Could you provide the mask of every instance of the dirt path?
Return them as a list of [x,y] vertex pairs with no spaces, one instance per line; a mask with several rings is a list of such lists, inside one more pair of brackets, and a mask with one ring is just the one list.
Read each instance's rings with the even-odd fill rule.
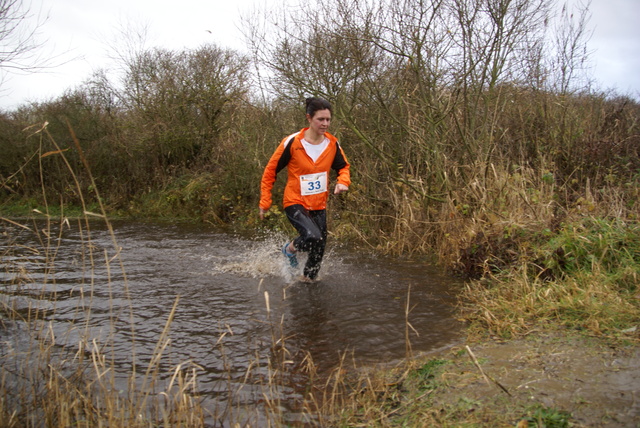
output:
[[[625,343],[580,336],[567,337],[560,333],[532,335],[526,338],[506,342],[492,341],[468,346],[479,365],[474,363],[464,345],[445,357],[451,361],[442,377],[445,388],[439,388],[432,397],[435,409],[443,414],[466,412],[484,426],[514,426],[526,416],[538,405],[571,413],[570,426],[589,427],[640,427],[640,344],[636,338],[632,341]],[[519,426],[528,426],[523,421]]]

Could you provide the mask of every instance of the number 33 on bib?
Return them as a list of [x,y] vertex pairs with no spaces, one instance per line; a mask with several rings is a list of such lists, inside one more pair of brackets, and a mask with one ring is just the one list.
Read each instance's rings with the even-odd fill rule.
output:
[[321,173],[308,174],[300,176],[300,184],[301,194],[305,196],[310,195],[322,193],[327,191],[327,172],[319,172]]

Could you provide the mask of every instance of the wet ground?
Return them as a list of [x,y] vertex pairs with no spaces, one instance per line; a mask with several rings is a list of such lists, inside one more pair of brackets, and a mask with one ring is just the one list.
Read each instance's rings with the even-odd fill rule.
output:
[[505,417],[513,427],[526,415],[531,415],[532,408],[539,405],[551,409],[561,410],[571,414],[570,426],[589,427],[640,427],[640,346],[637,340],[627,343],[599,338],[579,336],[564,331],[545,334],[534,334],[530,337],[506,342],[494,341],[469,346],[481,369],[475,365],[464,348],[455,348],[445,355],[453,362],[444,376],[448,386],[437,391],[434,396],[434,410],[475,412],[478,419],[485,421],[484,426],[490,426],[497,414]]

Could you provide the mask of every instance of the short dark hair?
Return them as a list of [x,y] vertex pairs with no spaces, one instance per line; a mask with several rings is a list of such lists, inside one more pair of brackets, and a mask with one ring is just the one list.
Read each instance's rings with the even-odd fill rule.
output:
[[305,100],[306,106],[306,113],[313,117],[317,111],[322,110],[328,109],[332,114],[332,108],[330,102],[325,99],[316,97],[310,97]]

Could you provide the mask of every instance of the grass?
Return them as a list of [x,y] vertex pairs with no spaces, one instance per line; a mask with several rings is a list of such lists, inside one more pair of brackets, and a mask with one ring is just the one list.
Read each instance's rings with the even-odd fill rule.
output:
[[465,351],[450,359],[436,358],[422,358],[388,369],[365,373],[355,383],[363,386],[352,391],[348,399],[337,408],[330,426],[345,427],[473,427],[493,426],[544,427],[568,427],[571,420],[571,414],[563,410],[538,404],[531,404],[514,397],[509,397],[490,385],[485,390],[483,398],[470,395],[467,386],[477,383],[486,375],[474,367]]
[[565,428],[570,426],[570,421],[571,415],[567,412],[555,409],[551,409],[539,406],[535,406],[532,410],[531,415],[523,419],[528,425],[533,424],[538,427],[555,428]]
[[[124,393],[117,387],[112,368],[111,343],[89,340],[89,332],[77,349],[61,348],[37,307],[20,308],[15,305],[17,293],[34,286],[33,274],[20,266],[20,260],[28,261],[31,254],[44,254],[42,265],[51,267],[55,262],[57,230],[69,220],[50,218],[48,229],[37,230],[3,219],[19,229],[38,234],[36,241],[42,244],[23,253],[20,246],[8,246],[3,255],[8,276],[12,278],[11,287],[3,290],[3,320],[7,332],[17,326],[30,333],[27,350],[15,349],[5,352],[0,376],[0,390],[5,398],[0,405],[0,425],[9,427],[32,426],[42,423],[46,426],[204,426],[207,415],[199,405],[197,381],[198,368],[186,363],[174,365],[170,374],[162,373],[163,356],[170,342],[168,334],[177,302],[166,320],[152,359],[144,372],[131,371],[128,390]],[[269,425],[284,426],[301,423],[346,427],[495,426],[567,426],[572,419],[567,411],[535,403],[513,401],[496,389],[491,377],[482,371],[486,360],[473,361],[470,351],[461,350],[454,355],[432,358],[412,357],[396,367],[379,370],[361,369],[344,354],[340,365],[324,377],[318,376],[314,362],[307,355],[300,367],[308,377],[309,386],[301,404],[303,421],[291,421],[283,409],[280,392],[290,374],[290,356],[280,320],[272,320],[269,315],[266,321],[272,328],[271,356],[258,356],[247,370],[246,382],[254,382],[257,367],[267,367],[268,375],[260,380],[264,401],[263,416],[231,399],[232,407],[220,411],[229,421],[247,426]],[[586,217],[579,222],[566,224],[554,234],[546,234],[532,252],[539,261],[535,268],[525,265],[518,269],[493,275],[492,279],[469,282],[464,314],[472,332],[509,337],[524,335],[547,322],[614,338],[638,322],[638,304],[633,300],[636,289],[637,248],[632,245],[636,226],[625,222]],[[455,394],[463,387],[484,382],[498,398],[490,404],[474,396]],[[100,255],[89,253],[87,270],[91,272]],[[157,395],[160,376],[169,378],[166,388]],[[121,254],[111,249],[113,257],[106,257],[116,268]],[[571,263],[559,263],[558,247]],[[220,338],[220,355],[224,358],[223,333]],[[547,278],[539,274],[545,269],[553,270]],[[241,392],[230,385],[231,396]],[[87,250],[93,248],[89,239],[84,245]],[[86,218],[79,221],[80,225],[90,225]],[[268,294],[264,296],[269,314]]]
[[[538,210],[534,221],[523,224],[509,218],[492,219],[487,212],[459,213],[464,219],[457,224],[469,224],[474,232],[454,233],[453,222],[447,225],[452,236],[444,238],[450,243],[457,239],[468,244],[456,246],[469,257],[463,260],[466,272],[477,274],[478,278],[469,280],[461,296],[459,317],[466,322],[469,343],[511,340],[523,345],[520,351],[526,356],[526,349],[538,349],[535,336],[549,334],[558,335],[559,343],[580,354],[601,354],[600,348],[621,349],[638,347],[637,327],[640,321],[640,226],[633,212],[611,202],[619,196],[613,191],[598,203],[592,200],[586,212],[581,205],[563,215],[564,221],[550,227],[542,220],[554,210]],[[418,426],[461,427],[509,426],[528,427],[566,427],[576,423],[568,409],[576,404],[563,403],[564,408],[557,408],[542,401],[533,401],[522,391],[502,390],[494,379],[482,372],[486,361],[462,362],[471,351],[462,350],[454,355],[426,359],[418,357],[408,360],[392,370],[385,369],[369,374],[355,383],[367,388],[355,389],[342,407],[338,409],[336,426],[410,427]],[[567,338],[575,334],[595,338],[593,343],[582,342],[579,347],[573,347]],[[535,207],[534,202],[521,198],[524,204],[508,203],[512,210],[517,206],[524,210]],[[524,365],[517,370],[536,373],[541,368]],[[557,352],[557,345],[550,345],[548,353]],[[593,366],[580,367],[588,372]],[[582,371],[572,376],[583,376]],[[599,424],[600,419],[589,422]]]
[[[639,276],[640,270],[640,237],[637,178],[600,180],[600,188],[594,188],[588,176],[575,181],[581,170],[563,171],[542,153],[537,166],[518,165],[512,158],[461,166],[453,162],[440,170],[444,192],[436,200],[429,197],[430,188],[420,179],[405,182],[375,179],[367,190],[367,164],[359,168],[364,172],[345,198],[331,201],[343,209],[334,216],[336,235],[391,254],[436,253],[441,266],[470,278],[460,298],[460,318],[467,322],[469,340],[516,339],[542,331],[562,329],[619,342],[638,343],[633,332],[640,322]],[[197,381],[198,368],[185,362],[170,366],[170,373],[163,373],[173,311],[166,320],[151,361],[141,373],[132,368],[124,394],[116,384],[113,367],[113,343],[91,337],[89,315],[76,348],[63,347],[44,319],[50,308],[17,304],[26,292],[36,301],[51,297],[59,233],[74,217],[86,237],[81,253],[86,272],[85,295],[78,301],[91,312],[90,298],[95,286],[90,274],[99,263],[126,276],[117,242],[103,254],[96,252],[90,237],[90,218],[109,223],[107,210],[92,178],[80,180],[65,155],[44,127],[40,132],[54,148],[40,157],[50,163],[56,161],[58,177],[76,185],[71,193],[79,208],[73,211],[48,201],[45,190],[41,197],[3,209],[3,216],[32,216],[35,207],[48,226],[40,229],[2,217],[3,224],[34,234],[37,245],[27,248],[14,241],[1,255],[8,284],[2,287],[2,327],[5,334],[25,334],[29,341],[23,346],[4,347],[0,376],[0,426],[203,426],[207,416],[199,404]],[[284,426],[303,422],[325,426],[514,426],[566,426],[571,419],[565,410],[513,398],[502,393],[484,370],[485,360],[473,361],[470,350],[435,358],[413,357],[407,339],[407,360],[395,368],[361,369],[345,354],[333,372],[321,377],[308,354],[299,368],[309,379],[308,390],[299,404],[306,421],[289,421],[279,394],[291,374],[287,337],[283,337],[282,320],[267,319],[273,334],[270,356],[257,355],[247,369],[246,382],[256,382],[262,389],[264,409],[245,409],[233,398],[242,391],[228,383],[232,406],[215,415],[232,424]],[[214,175],[196,175],[170,181],[163,190],[151,189],[140,193],[130,211],[136,215],[190,215],[219,225],[241,217],[251,229],[256,227],[255,210],[240,193],[220,190]],[[457,392],[478,383],[497,398],[488,404],[486,397]],[[285,217],[275,208],[263,226],[275,228],[288,226]],[[89,169],[77,139],[73,138],[81,164]],[[92,189],[91,204],[85,199],[81,189]],[[405,337],[410,337],[408,298]],[[225,359],[223,333],[217,350]],[[159,378],[169,379],[158,395]]]
[[[626,344],[613,338],[588,337],[575,332],[560,329],[554,332],[549,328],[512,341],[491,341],[469,342],[470,346],[459,347],[434,355],[418,357],[394,366],[361,373],[357,381],[350,384],[362,386],[353,390],[343,405],[337,409],[331,426],[348,427],[541,427],[596,426],[612,423],[616,426],[631,426],[634,414],[628,410],[636,403],[633,395],[619,393],[637,377],[637,344]],[[616,367],[602,366],[617,359],[619,363]],[[628,377],[628,381],[620,382],[621,377]]]
[[[132,368],[127,384],[142,384],[141,388],[123,391],[114,371],[113,344],[108,337],[96,336],[93,330],[91,297],[97,286],[90,277],[87,282],[75,286],[79,315],[78,320],[62,332],[48,320],[55,319],[56,296],[65,296],[65,290],[56,286],[53,273],[57,250],[56,237],[71,224],[66,218],[45,222],[46,227],[38,228],[2,218],[5,237],[11,241],[4,247],[0,258],[5,269],[1,297],[2,330],[6,339],[3,344],[0,371],[0,425],[6,427],[37,426],[151,426],[157,423],[164,423],[168,426],[202,426],[202,411],[198,409],[194,371],[184,365],[177,365],[162,395],[152,394],[163,354],[169,342],[167,335],[177,303],[169,315],[163,333],[158,339],[154,356],[144,373],[138,373]],[[81,243],[84,265],[79,267],[91,273],[100,263],[101,255],[93,252],[95,247],[90,240],[89,222],[85,219],[87,241]],[[31,235],[33,244],[24,248],[12,236],[19,233]],[[112,249],[111,260],[106,259],[109,268],[117,271],[119,252]],[[78,343],[68,343],[67,336],[79,338]],[[135,361],[135,354],[117,356]],[[119,317],[114,313],[107,318],[113,323]],[[108,330],[114,329],[116,325],[107,325]]]
[[[92,207],[86,204],[75,172],[64,156],[64,151],[58,150],[80,197],[82,212],[75,221],[56,211],[48,202],[44,191],[42,197],[42,211],[36,213],[45,220],[22,222],[0,217],[5,241],[0,256],[4,279],[0,293],[0,321],[4,337],[0,370],[0,426],[11,428],[29,426],[127,427],[174,426],[200,427],[205,425],[205,414],[200,404],[197,383],[197,367],[187,361],[170,366],[163,360],[170,342],[169,332],[178,303],[177,298],[156,344],[151,360],[145,363],[138,362],[135,352],[135,326],[133,322],[133,305],[129,297],[121,252],[97,189],[94,196],[99,205]],[[77,250],[79,270],[85,273],[79,283],[70,290],[59,289],[55,280],[56,259],[64,230],[71,228],[73,223],[82,238]],[[93,319],[92,297],[98,288],[112,292],[111,278],[116,274],[123,278],[124,307],[116,308],[110,303],[106,326]],[[55,319],[57,298],[66,294],[75,294],[77,320],[70,324],[66,332],[61,332],[48,320]],[[97,326],[111,333],[123,325],[116,325],[116,320],[128,320],[132,339],[130,355],[115,354],[113,335],[94,333]],[[104,222],[111,236],[112,248],[95,245],[91,238],[91,226],[96,219]],[[132,361],[127,375],[116,375],[116,361]],[[94,277],[97,268],[109,273],[107,283],[98,283]],[[52,144],[58,146],[43,127]],[[82,153],[72,131],[81,159]],[[68,343],[68,337],[77,338]],[[170,372],[164,373],[168,365]]]
[[565,224],[560,230],[532,251],[533,259],[511,270],[493,275],[490,281],[485,280],[470,282],[464,294],[464,316],[473,329],[507,337],[518,336],[540,324],[551,322],[577,329],[585,329],[596,334],[615,335],[637,324],[640,319],[640,306],[637,297],[640,274],[640,227],[635,223],[626,223],[618,219],[604,219],[585,217],[579,221]]
[[[19,201],[15,203],[3,203],[0,207],[0,214],[6,218],[35,218],[46,219],[47,216],[55,218],[81,218],[83,215],[83,209],[81,206],[57,205],[50,205],[46,206],[34,199],[26,201]],[[91,212],[99,212],[100,209],[97,203],[86,205],[87,210]],[[110,215],[111,219],[114,216]]]

